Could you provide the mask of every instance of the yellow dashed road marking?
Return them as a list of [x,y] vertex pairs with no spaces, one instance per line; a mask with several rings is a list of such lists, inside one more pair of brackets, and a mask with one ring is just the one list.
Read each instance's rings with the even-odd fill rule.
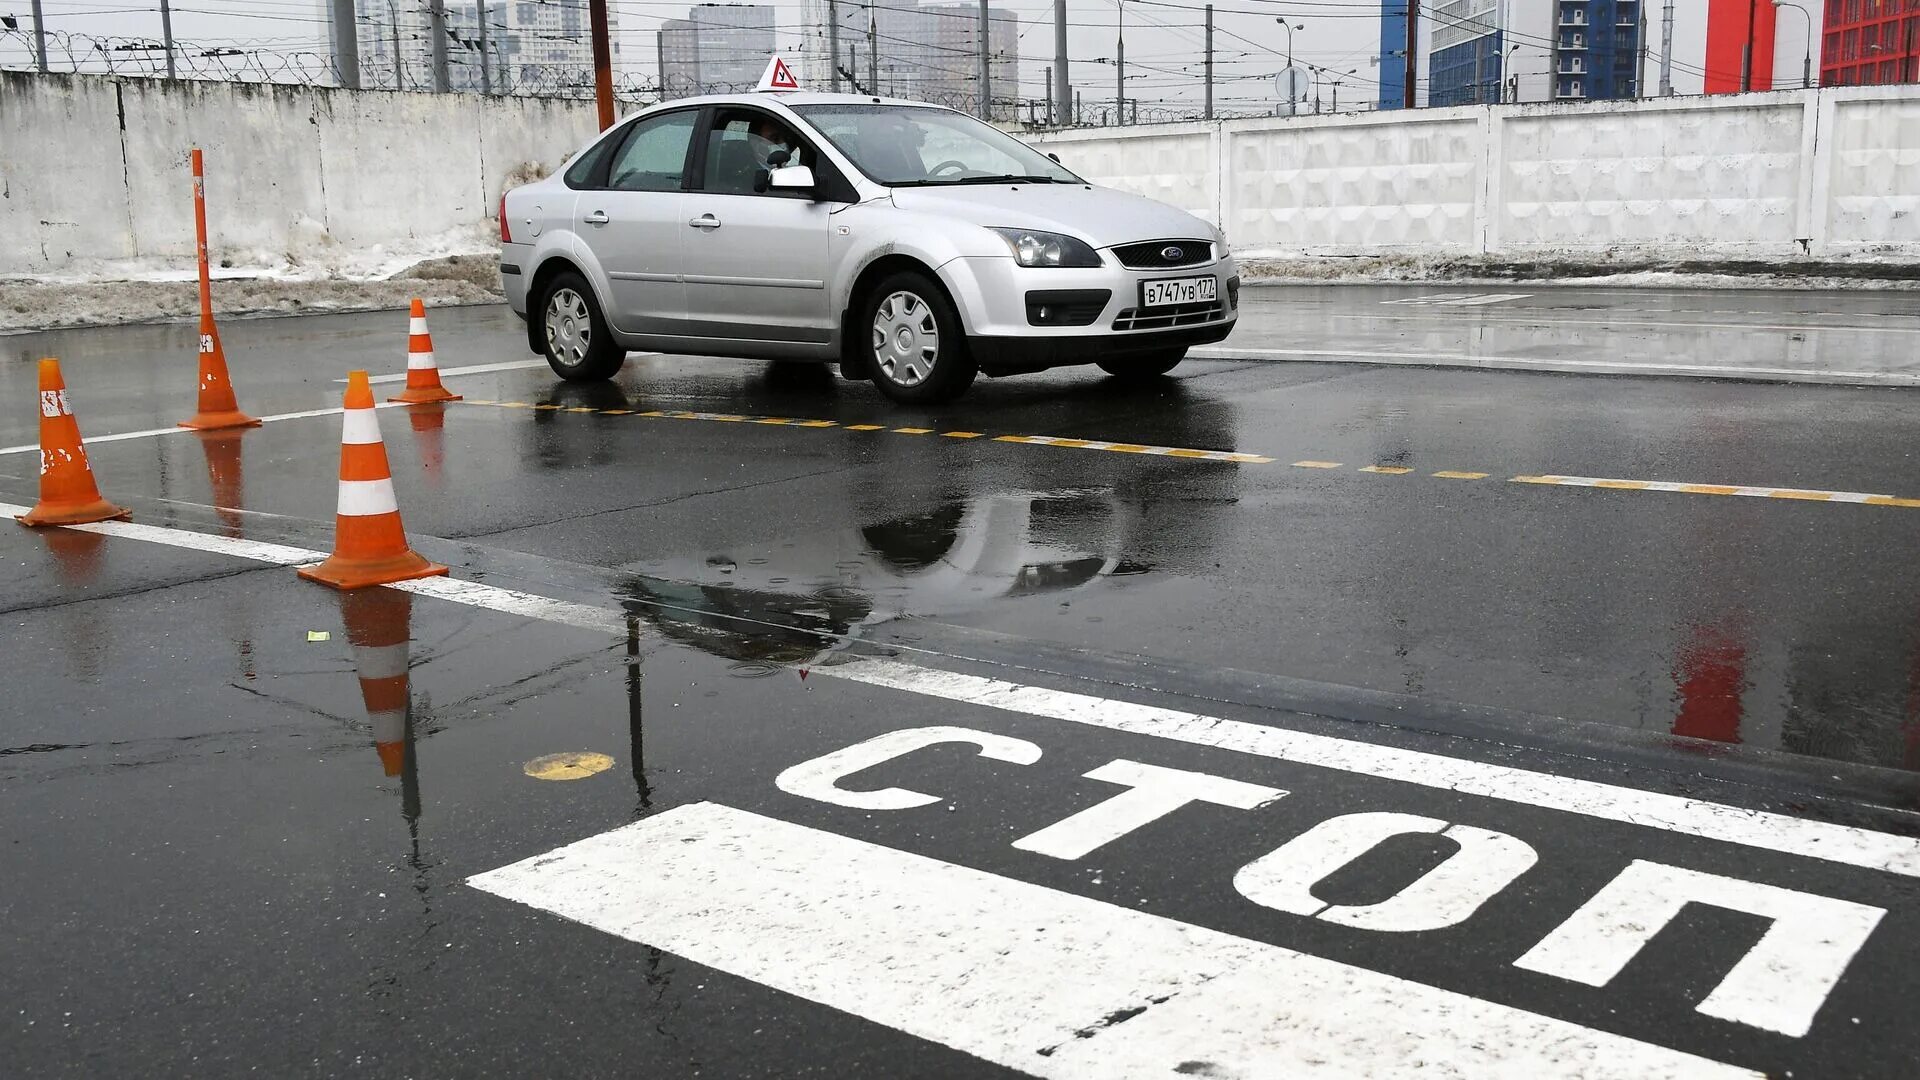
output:
[[603,411],[592,407],[572,407],[563,410],[570,413],[598,413]]
[[[463,404],[582,413],[752,423],[775,426],[939,436],[958,439],[988,438],[995,442],[1092,450],[1241,464],[1270,464],[1276,459],[1252,453],[1163,446],[1041,435],[992,435],[982,432],[914,427],[887,428],[877,424],[841,424],[837,421],[682,411],[610,409],[474,399],[467,399]],[[1836,503],[1920,509],[1920,500],[1879,494],[1811,489],[1746,486],[1545,474],[1521,474],[1507,478],[1510,483],[1701,495],[1755,497],[1793,501]],[[1457,480],[1487,479],[1489,472],[1440,469],[1430,474],[1434,478]],[[1404,475],[1415,471],[1410,467],[1366,464],[1355,471],[1383,475]],[[1327,470],[1346,469],[1342,462],[1307,459],[1291,462],[1291,467]]]

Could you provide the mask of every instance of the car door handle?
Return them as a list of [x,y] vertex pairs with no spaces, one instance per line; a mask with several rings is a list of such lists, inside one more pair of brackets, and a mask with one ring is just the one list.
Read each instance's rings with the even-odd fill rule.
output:
[[721,227],[721,222],[713,215],[709,213],[690,220],[688,224],[692,227],[701,229],[712,230]]
[[584,217],[583,222],[590,224],[604,224],[608,223],[610,219],[604,210],[595,210]]

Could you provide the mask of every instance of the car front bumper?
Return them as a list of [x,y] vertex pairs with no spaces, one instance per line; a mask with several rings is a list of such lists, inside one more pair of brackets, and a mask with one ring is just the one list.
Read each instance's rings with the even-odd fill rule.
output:
[[[1119,266],[1108,251],[1103,266],[1084,268],[1022,268],[1010,257],[969,257],[952,260],[939,269],[984,372],[1032,370],[1213,343],[1228,337],[1237,321],[1238,271],[1231,256],[1198,266],[1157,270],[1137,270]],[[1217,302],[1169,308],[1142,307],[1142,283],[1152,279],[1214,277]],[[1044,321],[1034,297],[1057,298],[1078,308],[1062,322]],[[1046,318],[1060,319],[1064,312],[1053,306]]]

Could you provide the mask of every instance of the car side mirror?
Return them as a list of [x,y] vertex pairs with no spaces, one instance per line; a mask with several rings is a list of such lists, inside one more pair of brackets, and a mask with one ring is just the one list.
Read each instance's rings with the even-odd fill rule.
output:
[[812,169],[803,165],[778,167],[770,170],[768,184],[773,190],[804,191],[811,191],[816,185]]

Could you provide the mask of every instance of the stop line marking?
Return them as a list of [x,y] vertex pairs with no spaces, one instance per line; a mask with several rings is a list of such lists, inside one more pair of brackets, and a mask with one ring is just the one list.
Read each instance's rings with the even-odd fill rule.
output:
[[467,880],[479,889],[1029,1074],[1052,1078],[1168,1076],[1451,1076],[1533,1078],[1757,1077],[1762,1074],[1406,979],[717,804],[685,805]]

